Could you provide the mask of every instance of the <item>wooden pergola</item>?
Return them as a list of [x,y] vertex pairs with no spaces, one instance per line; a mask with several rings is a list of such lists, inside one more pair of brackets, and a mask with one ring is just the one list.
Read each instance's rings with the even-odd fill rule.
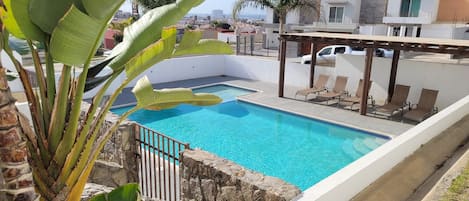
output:
[[[314,78],[316,59],[316,55],[319,45],[346,45],[354,47],[366,48],[365,63],[365,68],[363,78],[363,88],[368,89],[371,83],[370,81],[372,64],[375,48],[384,48],[394,50],[390,72],[388,91],[388,100],[390,100],[393,94],[395,86],[399,59],[400,55],[400,51],[404,51],[427,52],[449,54],[465,56],[469,56],[469,40],[458,40],[444,39],[424,38],[376,36],[367,35],[345,34],[327,33],[316,32],[312,33],[289,33],[280,35],[280,61],[279,86],[278,97],[284,97],[285,72],[286,50],[287,41],[302,42],[308,42],[312,44],[311,49],[312,57],[310,71],[310,87],[314,86]],[[362,90],[360,110],[360,115],[366,115],[367,109],[368,90]]]

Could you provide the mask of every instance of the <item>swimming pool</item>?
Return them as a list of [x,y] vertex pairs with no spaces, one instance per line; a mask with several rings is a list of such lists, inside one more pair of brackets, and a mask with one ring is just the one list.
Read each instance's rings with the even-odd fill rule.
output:
[[[291,114],[276,110],[236,100],[236,96],[254,93],[251,91],[225,85],[216,85],[193,90],[196,92],[209,92],[220,96],[225,101],[218,105],[207,107],[199,107],[187,105],[182,105],[173,109],[161,111],[155,111],[141,110],[131,115],[129,119],[184,142],[189,142],[192,148],[200,148],[233,161],[250,169],[272,176],[280,178],[297,186],[302,190],[306,189],[386,142],[388,139],[369,133]],[[117,114],[122,114],[131,107],[111,110]]]

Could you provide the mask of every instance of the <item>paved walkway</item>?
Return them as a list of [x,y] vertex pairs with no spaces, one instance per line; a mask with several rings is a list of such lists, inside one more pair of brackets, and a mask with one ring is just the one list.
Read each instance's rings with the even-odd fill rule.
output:
[[[279,98],[277,95],[278,86],[276,84],[224,76],[211,77],[158,84],[153,85],[155,89],[181,87],[195,87],[205,85],[218,84],[223,83],[231,85],[255,90],[259,92],[239,97],[240,100],[249,102],[273,108],[292,113],[321,120],[367,131],[391,137],[397,136],[411,128],[413,125],[367,116],[363,116],[356,112],[342,109],[332,106],[326,106],[294,99],[294,93],[299,89],[294,87],[285,87],[285,98]],[[134,97],[131,93],[131,88],[126,88],[116,101],[115,106],[135,103]]]

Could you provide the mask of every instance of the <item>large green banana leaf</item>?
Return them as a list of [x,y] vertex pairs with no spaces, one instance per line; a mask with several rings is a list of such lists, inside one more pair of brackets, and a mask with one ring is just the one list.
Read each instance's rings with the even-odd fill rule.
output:
[[95,51],[99,45],[110,20],[125,0],[19,0],[4,0],[5,8],[0,8],[0,12],[2,20],[9,31],[18,38],[34,40],[43,42],[48,34],[50,38],[50,51],[54,59],[65,64],[79,66],[85,63],[93,56]]
[[176,27],[169,27],[163,29],[160,40],[139,52],[139,53],[130,59],[125,65],[125,71],[128,79],[132,80],[140,74],[156,63],[174,56],[179,56],[191,54],[232,54],[232,48],[224,42],[216,40],[205,40],[199,41],[202,34],[200,31],[190,31],[185,33],[181,42],[177,48],[175,48],[176,38]]
[[51,35],[59,21],[70,8],[70,7],[75,1],[79,3],[82,2],[79,0],[30,0],[30,19],[45,32]]
[[194,47],[199,41],[202,37],[203,33],[201,31],[191,30],[186,30],[177,48],[176,47],[176,51],[182,49],[188,49]]
[[96,44],[95,41],[101,38],[101,33],[97,31],[104,25],[103,20],[98,20],[87,15],[74,6],[72,6],[70,10],[55,28],[51,38],[51,53],[55,59],[69,65],[78,65],[83,64],[89,56],[91,51],[95,48]]
[[55,60],[70,65],[79,65],[83,64],[92,56],[99,45],[104,33],[108,26],[109,21],[120,6],[124,0],[102,0],[98,1],[94,0],[83,0],[83,5],[86,12],[79,9],[76,5],[72,5],[68,11],[54,28],[52,33],[51,42],[51,53]]
[[134,183],[130,183],[132,184],[127,184],[123,186],[117,188],[108,193],[101,194],[93,197],[89,200],[92,201],[141,201],[139,185]]
[[175,27],[171,27],[163,30],[162,33],[162,38],[157,42],[151,45],[143,50],[135,56],[128,62],[127,62],[125,66],[126,74],[128,79],[132,79],[142,73],[154,64],[171,57],[174,47],[176,43],[176,37],[177,31]]
[[209,40],[201,40],[194,46],[190,48],[184,48],[186,49],[181,48],[177,49],[173,55],[174,56],[190,55],[211,54],[232,54],[233,51],[231,47],[225,43],[221,41],[215,40],[211,40],[207,39]]
[[203,2],[203,0],[177,0],[176,3],[167,5],[151,10],[144,15],[137,21],[125,29],[123,41],[113,49],[111,56],[117,56],[109,65],[115,70],[121,68],[132,58],[144,49],[161,39],[161,32],[163,28],[174,24],[188,12],[191,8],[196,6]]
[[223,42],[218,40],[200,40],[202,36],[202,32],[198,30],[194,31],[187,30],[184,34],[182,39],[179,45],[174,52],[172,56],[192,55],[199,54],[233,54],[232,47]]
[[3,0],[5,7],[0,7],[0,15],[3,23],[12,35],[18,38],[24,39],[26,38],[38,41],[44,41],[45,37],[45,33],[37,26],[32,22],[29,16],[29,6],[30,0]]
[[[168,28],[163,29],[161,39],[155,43],[144,49],[132,58],[124,65],[127,79],[132,80],[136,77],[155,64],[162,61],[162,60],[170,58],[174,56],[190,55],[203,54],[232,54],[233,52],[232,48],[224,42],[216,40],[203,40],[199,41],[202,35],[202,31],[189,31],[185,33],[180,44],[175,49],[176,37],[176,30],[173,26]],[[89,90],[106,81],[106,78],[95,78],[94,76],[103,68],[96,68],[96,70],[93,70],[94,74],[89,74],[87,84],[86,90]],[[109,61],[109,59],[99,64],[102,67]],[[114,72],[120,73],[120,68],[119,71]]]
[[150,82],[146,76],[138,81],[136,85],[132,91],[135,95],[137,100],[137,106],[135,107],[156,110],[169,109],[175,107],[180,104],[190,104],[194,105],[203,106],[218,104],[222,101],[219,97],[211,94],[203,93],[198,93],[194,94],[191,89],[180,88],[172,89],[154,90]]
[[107,19],[110,15],[114,15],[115,11],[116,13],[116,8],[118,9],[123,2],[122,0],[82,0],[83,6],[87,13],[91,16],[98,19]]

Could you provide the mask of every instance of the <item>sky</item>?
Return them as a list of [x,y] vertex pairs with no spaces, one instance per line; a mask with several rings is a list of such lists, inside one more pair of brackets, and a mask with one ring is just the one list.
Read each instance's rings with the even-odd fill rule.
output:
[[[202,4],[194,8],[190,11],[190,13],[197,14],[211,14],[212,10],[219,9],[223,10],[224,14],[231,14],[233,5],[235,1],[236,0],[205,0]],[[240,13],[243,14],[265,14],[265,11],[258,9],[250,8],[246,8]],[[131,10],[131,2],[130,0],[126,0],[121,9],[125,11],[130,12]]]

